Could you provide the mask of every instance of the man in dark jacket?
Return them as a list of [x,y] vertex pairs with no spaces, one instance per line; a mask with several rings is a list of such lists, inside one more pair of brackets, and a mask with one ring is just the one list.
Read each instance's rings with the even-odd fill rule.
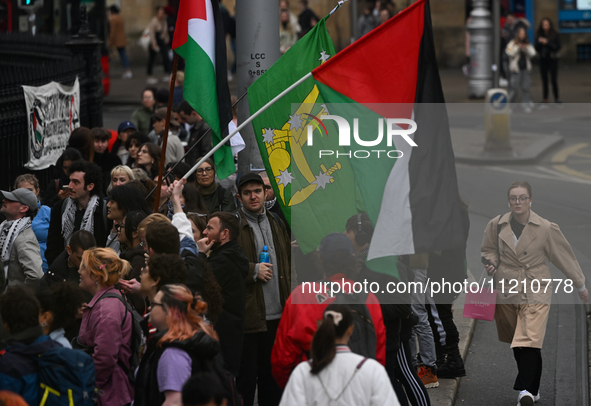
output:
[[[259,175],[251,172],[242,176],[238,185],[238,195],[243,207],[237,211],[241,221],[238,242],[249,261],[249,271],[246,277],[246,307],[245,334],[240,372],[236,385],[243,396],[245,406],[253,405],[256,384],[258,386],[258,400],[261,405],[278,404],[283,393],[273,378],[271,372],[271,353],[277,330],[285,303],[291,292],[291,249],[290,238],[282,221],[264,207],[265,196],[263,180]],[[268,263],[260,263],[259,256],[263,250],[263,246],[267,246],[270,258]]]
[[93,161],[95,163],[101,168],[103,175],[103,188],[102,192],[106,193],[108,187],[111,181],[111,173],[112,169],[119,165],[122,165],[122,162],[118,155],[114,152],[110,152],[108,148],[109,142],[111,138],[111,134],[109,130],[97,127],[92,129],[92,132],[94,136],[94,145],[95,153]]
[[49,268],[47,273],[42,278],[37,288],[39,290],[50,286],[58,282],[74,282],[79,283],[80,277],[78,272],[84,251],[96,246],[96,242],[94,237],[90,232],[83,230],[79,230],[73,233],[69,243],[66,248],[66,250],[59,255]]
[[7,346],[0,357],[0,390],[9,390],[22,396],[29,406],[39,404],[38,396],[39,392],[37,377],[39,369],[38,364],[39,355],[52,348],[61,347],[61,345],[43,334],[43,330],[39,324],[40,305],[35,296],[30,289],[19,284],[8,288],[6,292],[0,297],[0,313],[9,337],[4,344]]
[[[220,338],[221,349],[227,370],[238,377],[243,344],[245,313],[245,293],[246,289],[244,280],[248,273],[249,267],[249,262],[236,240],[240,232],[239,221],[233,214],[225,212],[217,212],[212,214],[203,233],[205,237],[197,242],[199,250],[199,256],[206,260],[207,265],[214,275],[221,287],[223,299],[222,313],[218,317],[215,328]],[[208,257],[205,255],[210,252]]]
[[69,168],[70,181],[69,185],[70,197],[60,201],[53,206],[51,216],[45,255],[50,266],[67,246],[73,233],[78,230],[83,229],[92,233],[99,247],[104,247],[110,230],[110,222],[107,217],[105,204],[101,196],[103,176],[100,168],[95,164],[84,161],[74,161]]
[[[188,148],[192,150],[186,156],[185,161],[190,165],[194,165],[199,157],[206,155],[213,147],[211,130],[208,134],[209,127],[202,118],[184,99],[179,105],[177,109],[179,116],[185,125],[185,130],[189,133],[188,142]],[[197,145],[192,149],[191,149],[196,143]]]

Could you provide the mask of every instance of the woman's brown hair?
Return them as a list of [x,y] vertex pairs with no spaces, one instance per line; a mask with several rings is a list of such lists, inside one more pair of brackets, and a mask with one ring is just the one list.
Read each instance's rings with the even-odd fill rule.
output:
[[529,198],[532,198],[532,189],[529,183],[525,181],[517,181],[512,183],[508,190],[507,195],[509,197],[510,192],[512,189],[519,188],[525,188],[528,192]]

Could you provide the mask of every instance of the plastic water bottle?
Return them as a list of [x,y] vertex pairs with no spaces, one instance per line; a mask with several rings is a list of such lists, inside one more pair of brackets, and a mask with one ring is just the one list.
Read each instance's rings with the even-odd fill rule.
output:
[[259,263],[270,263],[270,255],[268,251],[268,247],[266,245],[263,248],[263,250],[260,254],[259,259]]

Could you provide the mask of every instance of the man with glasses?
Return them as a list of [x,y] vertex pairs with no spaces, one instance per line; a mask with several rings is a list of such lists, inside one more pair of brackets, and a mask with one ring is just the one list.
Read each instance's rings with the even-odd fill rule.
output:
[[197,179],[197,188],[202,197],[208,213],[221,212],[232,212],[236,210],[236,206],[234,198],[231,192],[224,188],[215,181],[216,176],[214,163],[212,159],[208,158],[196,171]]

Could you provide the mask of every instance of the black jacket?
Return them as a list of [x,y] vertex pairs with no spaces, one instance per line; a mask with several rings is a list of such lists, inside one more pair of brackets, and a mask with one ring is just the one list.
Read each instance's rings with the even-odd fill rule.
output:
[[185,158],[185,162],[192,166],[196,163],[198,159],[202,157],[213,148],[212,139],[212,132],[207,133],[209,127],[204,120],[201,120],[192,127],[189,133],[188,150],[196,143],[199,144],[189,152]]
[[[216,361],[216,357],[219,353],[219,342],[203,332],[199,332],[194,336],[188,340],[166,343],[159,347],[157,345],[158,342],[167,331],[156,333],[150,340],[145,353],[142,357],[136,376],[135,396],[134,405],[139,406],[161,406],[164,402],[165,398],[164,393],[159,391],[157,373],[159,360],[165,350],[171,347],[179,348],[186,352],[191,358],[192,362],[192,375],[202,371],[207,372],[211,371],[211,365]],[[217,362],[221,363],[221,359],[217,359]]]
[[[67,199],[64,199],[57,202],[52,208],[50,223],[47,241],[47,248],[45,252],[45,256],[50,266],[65,249],[65,243],[62,234],[62,223],[63,209]],[[99,199],[99,204],[94,213],[94,236],[98,247],[104,247],[112,225],[112,221],[108,220],[106,216],[105,203],[102,199]],[[78,210],[76,213],[74,232],[80,229],[81,221],[85,210]]]
[[[220,246],[213,250],[207,259],[207,264],[221,287],[223,299],[222,311],[215,325],[215,329],[220,337],[221,352],[224,358],[226,369],[234,375],[238,375],[242,351],[245,318],[246,294],[245,278],[248,274],[249,262],[238,243],[234,240]],[[199,255],[205,257],[203,253]]]
[[101,153],[95,153],[94,158],[94,163],[98,165],[102,169],[103,177],[103,193],[105,193],[111,181],[111,172],[113,168],[117,166],[122,164],[121,160],[116,153],[112,153],[108,151]]

